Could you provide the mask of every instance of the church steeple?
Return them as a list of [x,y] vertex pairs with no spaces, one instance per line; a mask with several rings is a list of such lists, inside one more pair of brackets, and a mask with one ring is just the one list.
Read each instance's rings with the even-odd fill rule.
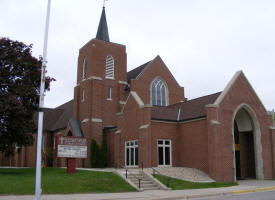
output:
[[97,32],[96,39],[101,40],[108,42],[110,42],[109,38],[108,29],[106,18],[105,12],[105,8],[103,5],[103,8],[99,24]]

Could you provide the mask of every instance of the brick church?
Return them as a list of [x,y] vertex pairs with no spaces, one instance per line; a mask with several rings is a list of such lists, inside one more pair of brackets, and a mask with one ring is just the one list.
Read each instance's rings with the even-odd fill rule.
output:
[[[131,71],[127,72],[127,61],[126,46],[111,42],[109,38],[105,9],[103,8],[97,32],[96,37],[80,48],[79,52],[77,72],[77,84],[74,89],[74,99],[54,109],[45,109],[43,148],[54,148],[55,136],[62,135],[83,136],[87,138],[89,142],[94,138],[100,145],[103,138],[107,138],[109,166],[113,166],[118,163],[127,167],[151,167],[164,166],[169,167],[180,166],[200,169],[217,181],[234,181],[238,178],[269,179],[274,178],[275,130],[272,117],[267,111],[242,71],[237,71],[223,91],[194,99],[188,101],[184,93],[184,88],[179,85],[160,56],[156,57]],[[7,159],[0,156],[0,165],[29,166],[35,166],[35,146],[25,147],[11,159]],[[77,160],[77,167],[90,167],[90,145],[88,145],[88,158],[84,160]],[[64,159],[58,159],[54,157],[54,166],[61,166],[65,165]]]

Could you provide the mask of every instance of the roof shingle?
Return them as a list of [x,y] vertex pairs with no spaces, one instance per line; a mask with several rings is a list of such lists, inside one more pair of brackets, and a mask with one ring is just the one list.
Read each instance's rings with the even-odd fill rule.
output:
[[[70,119],[73,115],[73,100],[71,100],[55,108],[45,108],[43,109],[44,113],[43,122],[43,130],[50,131],[55,131],[66,128],[68,123]],[[34,116],[34,122],[37,126],[38,113],[35,113]]]
[[[152,110],[151,114],[151,118],[157,120],[178,121],[183,121],[190,120],[206,116],[206,110],[205,106],[208,104],[211,104],[215,102],[215,101],[221,93],[220,91],[219,93],[217,93],[201,97],[191,100],[184,102],[182,102],[165,107],[153,107]],[[180,116],[178,120],[179,109],[180,111]]]
[[127,73],[127,82],[129,83],[131,79],[136,79],[139,75],[147,66],[151,61],[149,61],[145,63],[144,64],[128,72]]

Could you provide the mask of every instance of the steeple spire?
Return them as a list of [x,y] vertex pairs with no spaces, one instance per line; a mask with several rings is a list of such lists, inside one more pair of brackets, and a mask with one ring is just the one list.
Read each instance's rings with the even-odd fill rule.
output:
[[106,18],[105,11],[105,7],[103,6],[102,12],[98,28],[97,32],[96,39],[101,40],[108,42],[110,42],[109,38],[108,29]]

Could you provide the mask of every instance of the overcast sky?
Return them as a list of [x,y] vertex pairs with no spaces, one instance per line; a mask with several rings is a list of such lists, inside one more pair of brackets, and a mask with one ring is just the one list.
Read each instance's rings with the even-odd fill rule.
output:
[[[240,70],[244,72],[268,111],[275,108],[275,0],[269,0],[150,0],[108,0],[106,4],[106,14],[110,39],[113,42],[126,45],[128,71],[160,55],[180,85],[185,87],[186,98],[190,99],[222,91],[235,73]],[[73,89],[76,84],[77,63],[78,51],[84,44],[95,37],[102,9],[103,0],[52,0],[48,46],[48,59],[47,74],[58,80],[52,84],[51,91],[46,94],[45,101],[45,107],[55,107],[73,98]],[[0,36],[23,42],[27,44],[33,44],[33,55],[37,57],[43,54],[43,44],[47,4],[47,0],[0,0]]]

